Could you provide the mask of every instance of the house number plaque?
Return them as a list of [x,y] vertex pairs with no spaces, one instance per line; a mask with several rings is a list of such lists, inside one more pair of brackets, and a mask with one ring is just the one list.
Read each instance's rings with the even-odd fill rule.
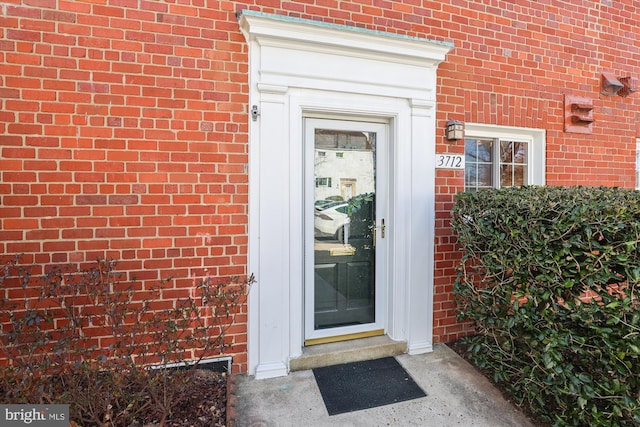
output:
[[441,169],[465,169],[465,160],[464,155],[450,154],[436,154],[436,168]]

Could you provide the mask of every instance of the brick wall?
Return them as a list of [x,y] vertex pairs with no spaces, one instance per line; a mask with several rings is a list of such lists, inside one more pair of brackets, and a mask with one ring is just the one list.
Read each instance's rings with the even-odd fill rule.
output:
[[[185,291],[193,286],[193,278],[207,274],[222,277],[247,274],[247,69],[246,46],[236,24],[234,3],[143,1],[95,1],[29,0],[0,3],[2,35],[0,39],[1,98],[0,129],[1,150],[0,221],[0,254],[25,253],[24,262],[45,264],[92,261],[99,257],[118,258],[120,271],[125,271],[144,288],[173,276],[172,286]],[[234,328],[235,370],[246,370],[246,328]],[[236,318],[240,325],[246,324],[246,312]]]
[[[640,135],[636,127],[640,95],[606,97],[599,94],[601,71],[613,71],[622,76],[640,70],[640,34],[637,30],[640,2],[568,0],[539,2],[477,1],[461,1],[441,2],[432,9],[433,16],[443,23],[434,23],[428,33],[455,43],[456,47],[439,67],[438,128],[442,129],[450,117],[466,122],[546,129],[546,185],[601,185],[633,188],[635,184],[635,138]],[[465,327],[454,322],[454,303],[449,292],[452,287],[455,264],[459,257],[449,227],[449,214],[455,199],[455,193],[464,187],[464,173],[438,170],[436,186],[437,201],[435,293],[436,297],[434,334],[444,341],[455,339],[465,332]],[[564,133],[564,93],[591,98],[594,106],[593,134]],[[463,143],[447,143],[442,137],[436,151],[463,154]]]
[[[547,131],[547,184],[572,184],[634,186],[635,138],[638,132],[638,93],[627,98],[599,96],[599,74],[603,69],[623,74],[640,69],[639,35],[636,26],[640,1],[476,1],[379,0],[229,1],[205,0],[15,0],[0,2],[0,172],[0,254],[25,253],[25,262],[44,264],[89,261],[101,256],[121,259],[120,268],[139,279],[144,286],[173,275],[177,289],[188,288],[204,272],[223,277],[247,273],[247,47],[237,25],[235,11],[246,8],[453,42],[456,47],[439,67],[438,130],[452,117],[467,122],[543,128]],[[438,170],[436,188],[435,336],[439,342],[454,339],[466,331],[455,321],[451,291],[458,254],[448,221],[456,193],[463,189],[463,172]],[[563,95],[567,93],[594,98],[596,124],[592,135],[563,133]],[[236,337],[236,370],[246,370],[246,316],[240,316]],[[463,143],[447,143],[439,133],[437,152],[463,153]]]

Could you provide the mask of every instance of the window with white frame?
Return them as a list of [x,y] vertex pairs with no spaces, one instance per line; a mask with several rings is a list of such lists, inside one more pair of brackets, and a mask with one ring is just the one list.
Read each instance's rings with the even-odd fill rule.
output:
[[318,187],[332,187],[332,178],[330,177],[316,177],[315,180],[315,186]]
[[466,123],[465,129],[465,190],[476,191],[481,189],[528,185],[545,185],[545,131],[538,129],[510,127]]

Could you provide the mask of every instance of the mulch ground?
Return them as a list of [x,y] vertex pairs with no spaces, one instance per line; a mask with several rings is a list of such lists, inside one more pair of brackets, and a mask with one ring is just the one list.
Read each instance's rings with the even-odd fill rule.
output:
[[[168,427],[227,427],[227,375],[208,370],[196,370],[195,374],[186,385],[169,418],[164,424]],[[158,421],[153,413],[149,413],[140,417],[141,425],[145,427],[156,426]]]

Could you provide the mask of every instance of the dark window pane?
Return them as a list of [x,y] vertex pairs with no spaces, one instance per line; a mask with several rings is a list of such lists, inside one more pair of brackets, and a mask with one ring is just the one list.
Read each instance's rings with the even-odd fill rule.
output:
[[528,162],[527,155],[527,143],[523,142],[516,142],[514,148],[514,163],[522,164],[526,164]]
[[482,164],[478,166],[478,170],[477,185],[480,187],[489,187],[493,186],[492,169],[492,165]]
[[513,179],[512,175],[513,171],[513,166],[511,165],[501,165],[500,168],[500,186],[503,187],[513,186]]
[[465,168],[465,188],[475,188],[477,184],[477,168],[476,164],[472,163],[466,163]]
[[527,185],[527,166],[525,165],[522,166],[518,165],[513,167],[514,168],[513,173],[513,185],[516,186],[520,186]]
[[478,160],[484,162],[492,162],[493,154],[492,155],[493,140],[479,140],[478,143]]
[[478,188],[491,187],[493,184],[493,166],[491,162],[493,157],[492,149],[493,145],[493,140],[485,139],[467,139],[465,142],[465,189],[473,190]]
[[503,163],[512,163],[513,161],[513,142],[505,141],[501,141],[500,144],[500,161]]
[[473,162],[477,161],[477,140],[475,139],[466,139],[465,142],[465,158],[466,162]]

